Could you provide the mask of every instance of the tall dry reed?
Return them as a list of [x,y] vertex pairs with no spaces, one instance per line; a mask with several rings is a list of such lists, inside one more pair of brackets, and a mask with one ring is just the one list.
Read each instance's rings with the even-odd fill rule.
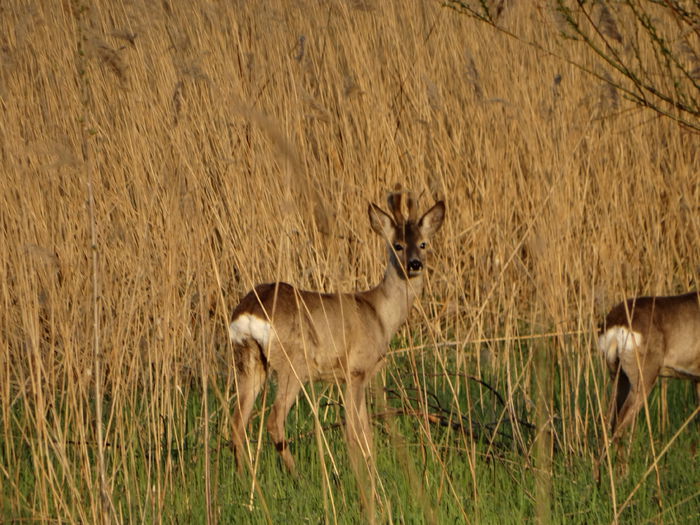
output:
[[[598,382],[593,330],[602,312],[625,295],[679,292],[698,283],[700,141],[676,125],[640,111],[571,66],[431,2],[149,2],[68,1],[56,4],[7,1],[0,8],[0,246],[0,388],[2,477],[9,512],[70,521],[136,520],[159,515],[174,487],[187,481],[187,465],[162,447],[185,451],[187,401],[208,382],[217,385],[224,430],[234,389],[225,357],[227,316],[242,294],[256,282],[280,279],[304,288],[343,292],[378,282],[384,256],[367,223],[367,201],[381,201],[395,182],[448,202],[447,221],[435,245],[428,288],[402,339],[421,342],[396,350],[391,356],[411,354],[414,376],[424,385],[449,383],[456,396],[464,385],[454,377],[488,369],[505,371],[493,386],[506,394],[508,411],[523,406],[547,432],[537,454],[546,470],[554,445],[570,454],[593,455],[588,433],[603,436],[604,386]],[[214,513],[218,470],[228,437],[211,429],[206,416],[201,439],[216,441],[207,460],[207,513]],[[521,3],[502,12],[534,41],[550,38],[557,30],[543,23],[539,11]],[[531,392],[532,374],[578,389],[556,401],[546,388]],[[29,450],[35,475],[32,500],[23,493],[18,467]],[[124,495],[113,509],[111,494],[143,477],[146,489]],[[423,425],[423,451],[438,456],[427,418]],[[525,343],[546,353],[534,362],[522,348]],[[466,462],[476,462],[475,449],[465,437]],[[334,515],[337,502],[330,491],[325,513]],[[378,384],[392,375],[392,357]],[[424,377],[426,369],[443,370],[439,377]],[[107,457],[100,467],[95,455],[101,449]]]

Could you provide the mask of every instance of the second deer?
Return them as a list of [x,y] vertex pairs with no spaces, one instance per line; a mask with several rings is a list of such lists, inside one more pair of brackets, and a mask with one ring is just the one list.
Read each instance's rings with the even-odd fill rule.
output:
[[[234,311],[229,329],[237,378],[238,399],[233,419],[233,443],[239,473],[248,456],[246,429],[257,396],[272,372],[276,373],[278,389],[267,423],[267,428],[274,444],[289,471],[295,473],[295,463],[285,438],[285,420],[304,383],[319,380],[346,384],[344,399],[348,447],[367,459],[372,453],[372,433],[365,397],[365,387],[382,364],[391,338],[408,316],[413,302],[422,292],[428,241],[440,227],[444,219],[445,205],[441,200],[419,218],[415,200],[411,193],[391,193],[388,199],[391,216],[374,204],[370,204],[368,212],[372,229],[386,240],[388,251],[388,262],[383,279],[376,287],[366,291],[330,294],[299,290],[286,283],[272,283],[259,285],[244,297]],[[402,198],[406,195],[408,216],[402,214]]]
[[663,297],[641,297],[628,300],[615,306],[607,315],[602,333],[599,338],[599,347],[604,356],[611,375],[616,381],[616,389],[611,406],[611,429],[614,439],[633,422],[658,377],[671,377],[687,379],[695,382],[697,400],[700,404],[700,297],[696,291],[682,295]]

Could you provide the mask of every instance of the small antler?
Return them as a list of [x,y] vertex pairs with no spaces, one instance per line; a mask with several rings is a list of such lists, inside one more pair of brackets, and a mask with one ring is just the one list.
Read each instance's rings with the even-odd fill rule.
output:
[[394,217],[395,221],[399,224],[406,222],[402,210],[402,200],[404,195],[406,196],[406,200],[408,215],[408,222],[416,223],[418,216],[418,210],[414,193],[411,191],[403,191],[401,186],[398,182],[394,187],[394,191],[389,194],[388,199],[389,208]]
[[402,191],[401,186],[398,182],[394,189],[394,191],[389,194],[387,200],[390,212],[392,213],[397,224],[401,224],[405,222],[402,212],[401,208],[402,198]]
[[409,191],[407,194],[408,218],[409,222],[415,223],[417,220],[418,209],[417,209],[415,196],[413,192]]

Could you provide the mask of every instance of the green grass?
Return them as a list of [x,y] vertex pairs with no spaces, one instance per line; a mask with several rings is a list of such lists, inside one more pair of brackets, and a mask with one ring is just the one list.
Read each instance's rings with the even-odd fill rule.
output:
[[[492,390],[467,376],[469,370],[452,376],[454,394],[443,379],[416,384],[409,355],[400,354],[387,364],[385,387],[376,382],[371,394],[378,476],[378,513],[380,521],[402,523],[451,523],[467,520],[480,523],[522,523],[536,520],[537,470],[533,444],[538,433],[525,403],[514,403],[515,423],[504,412],[501,400],[518,399],[518,391]],[[296,481],[287,474],[265,432],[256,468],[257,489],[251,498],[252,476],[238,476],[228,442],[228,418],[213,389],[207,393],[212,508],[221,523],[260,523],[264,521],[298,523],[363,523],[365,519],[345,448],[336,387],[313,385],[320,404],[319,418],[328,447],[323,459],[330,478],[325,481],[309,405],[302,399],[289,414],[287,432],[300,474]],[[169,422],[164,416],[160,440],[149,443],[137,435],[105,449],[117,516],[128,522],[206,523],[205,453],[203,392],[194,380]],[[646,425],[641,417],[628,452],[629,464],[625,474],[613,455],[613,475],[618,507],[643,479],[620,519],[625,523],[695,523],[700,517],[700,505],[696,423],[691,423],[659,461],[658,472],[643,478],[652,461]],[[588,435],[579,437],[585,445],[575,452],[561,446],[560,430],[555,419],[551,466],[545,477],[551,484],[551,514],[555,523],[604,523],[614,521],[610,475],[604,468],[602,483],[595,483],[593,461],[600,444],[593,425]],[[12,520],[32,517],[38,480],[33,467],[32,435],[26,434],[27,416],[18,405],[9,424],[15,425],[13,447],[0,446],[0,465],[19,464],[19,471],[9,476],[16,484],[2,484],[2,515]],[[658,387],[650,397],[649,413],[657,456],[690,412],[693,405],[690,384],[672,381],[668,386],[668,404],[679,408],[669,413],[667,426],[661,430],[661,395]],[[75,498],[61,497],[74,505],[70,514],[79,520],[80,501],[90,499],[90,486],[75,478]],[[150,392],[144,391],[140,406],[131,408],[135,430],[148,416]],[[481,379],[491,385],[505,385],[504,375],[485,371]],[[66,436],[67,456],[82,445],[76,436]],[[565,395],[555,374],[554,411]],[[260,400],[250,429],[257,438],[262,404]],[[428,352],[419,369],[425,378],[432,375]],[[119,473],[118,462],[129,462],[129,480]],[[57,456],[53,465],[60,478],[61,462]],[[275,389],[272,384],[267,397],[268,409]],[[427,399],[429,424],[422,416]],[[5,455],[10,448],[17,457],[12,461]],[[57,515],[67,513],[50,505]]]

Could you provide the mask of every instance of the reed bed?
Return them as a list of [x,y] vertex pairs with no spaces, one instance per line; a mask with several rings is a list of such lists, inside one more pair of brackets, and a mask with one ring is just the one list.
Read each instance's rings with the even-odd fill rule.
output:
[[[0,8],[0,302],[0,514],[10,520],[77,522],[248,522],[310,519],[327,522],[365,521],[347,466],[336,387],[322,387],[316,408],[301,399],[289,417],[288,432],[304,478],[293,488],[259,426],[265,407],[260,403],[253,424],[259,468],[253,478],[237,479],[228,443],[235,393],[226,327],[231,308],[256,283],[282,279],[307,290],[344,291],[370,287],[381,278],[384,250],[368,226],[367,202],[381,203],[397,182],[429,200],[443,197],[449,207],[445,224],[434,244],[426,293],[392,346],[388,364],[374,382],[370,399],[380,453],[377,520],[390,522],[529,520],[615,521],[636,518],[683,523],[698,519],[698,476],[685,468],[695,449],[697,430],[683,425],[693,409],[690,384],[661,384],[632,447],[633,466],[625,476],[610,462],[597,489],[590,472],[606,438],[607,378],[595,347],[597,322],[614,303],[630,295],[679,293],[697,286],[700,230],[700,142],[695,133],[639,108],[568,62],[512,39],[433,1],[210,2],[71,1],[56,3],[8,0]],[[509,3],[503,15],[533,42],[557,37],[547,3]],[[583,64],[594,59],[572,43],[567,52]],[[597,515],[570,503],[583,496]]]

